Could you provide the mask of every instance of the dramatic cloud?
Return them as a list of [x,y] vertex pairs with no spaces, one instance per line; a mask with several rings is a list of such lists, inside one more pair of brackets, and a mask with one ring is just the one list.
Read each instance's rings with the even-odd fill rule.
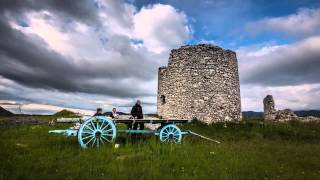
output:
[[[137,98],[143,100],[145,112],[156,112],[157,68],[167,63],[170,50],[188,42],[193,43],[205,42],[218,44],[225,48],[235,47],[239,62],[243,110],[262,110],[262,98],[267,94],[274,94],[278,108],[306,109],[311,108],[320,108],[318,102],[320,91],[319,79],[320,75],[320,8],[290,8],[297,9],[295,14],[289,14],[279,17],[279,12],[261,12],[259,3],[234,1],[223,1],[205,2],[193,1],[182,3],[175,1],[167,1],[173,5],[157,4],[148,4],[139,2],[116,0],[44,0],[2,0],[0,6],[0,105],[13,106],[22,104],[22,112],[45,113],[57,111],[63,106],[78,111],[83,110],[93,110],[97,107],[102,107],[106,110],[116,107],[121,111],[128,111]],[[259,36],[248,36],[244,29],[254,34],[264,33]],[[248,19],[255,19],[262,16],[266,17],[248,24]],[[246,47],[237,47],[239,43]],[[239,17],[235,22],[234,16]],[[311,7],[307,4],[303,7]]]
[[320,83],[320,43],[320,36],[316,36],[290,45],[274,46],[264,47],[259,50],[250,50],[250,48],[246,48],[238,50],[238,56],[240,63],[240,72],[241,82],[245,84],[254,84],[270,86],[277,86],[296,85],[310,83]]
[[301,9],[295,14],[290,15],[281,17],[272,17],[263,19],[256,22],[249,23],[247,26],[248,31],[255,33],[266,32],[282,32],[286,34],[291,35],[298,37],[305,37],[313,35],[319,35],[320,33],[320,9],[308,9],[304,8],[302,9]]
[[[0,29],[0,59],[1,63],[0,70],[0,76],[17,84],[18,90],[13,88],[2,91],[1,99],[8,98],[12,99],[12,95],[17,95],[16,100],[23,99],[44,103],[51,103],[58,106],[57,100],[44,97],[40,98],[22,96],[15,91],[27,90],[30,94],[35,95],[37,91],[52,96],[73,93],[78,97],[90,98],[95,100],[99,98],[108,102],[111,106],[130,106],[136,97],[145,100],[145,104],[155,109],[156,81],[158,67],[166,63],[169,50],[183,44],[191,35],[187,22],[187,18],[185,14],[168,5],[157,4],[148,6],[138,10],[131,4],[120,1],[109,1],[70,1],[40,1],[3,1],[0,5],[1,12]],[[92,108],[95,104],[91,100],[81,98],[83,104],[88,104],[83,108]],[[80,108],[77,104],[81,101],[75,101],[71,104],[65,101],[58,105]],[[151,22],[148,16],[156,17]],[[161,16],[154,16],[161,11]],[[142,30],[146,27],[146,33]]]

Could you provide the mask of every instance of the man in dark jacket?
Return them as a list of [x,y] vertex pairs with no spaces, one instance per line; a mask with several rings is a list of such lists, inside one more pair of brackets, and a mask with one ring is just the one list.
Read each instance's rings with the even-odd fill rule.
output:
[[97,108],[96,113],[95,112],[94,116],[102,116],[103,115],[102,112],[102,108]]
[[[143,119],[143,113],[142,109],[141,102],[140,100],[137,100],[136,104],[133,106],[131,112],[131,116],[135,119]],[[140,122],[141,123],[134,123],[133,128],[134,129],[136,130],[138,127],[139,124],[140,128],[138,129],[143,130],[144,128],[144,123]]]

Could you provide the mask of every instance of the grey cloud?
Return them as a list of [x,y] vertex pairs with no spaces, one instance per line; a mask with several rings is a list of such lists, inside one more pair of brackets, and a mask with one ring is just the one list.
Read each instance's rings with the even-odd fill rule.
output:
[[24,12],[32,11],[47,10],[52,11],[62,16],[71,17],[89,24],[99,21],[95,12],[96,8],[95,7],[94,1],[90,0],[33,0],[2,0],[0,3],[0,11],[4,12],[9,13],[9,15],[23,16]]
[[[125,62],[116,59],[112,59],[104,64],[96,64],[89,61],[84,61],[84,63],[78,64],[71,60],[51,50],[47,49],[47,44],[40,39],[29,37],[16,30],[12,29],[3,19],[0,23],[0,32],[1,36],[0,49],[0,74],[6,78],[10,79],[22,84],[32,87],[51,89],[56,89],[64,91],[93,93],[104,94],[121,97],[134,97],[142,95],[155,95],[135,86],[131,86],[135,82],[152,80],[156,74],[157,64],[147,60],[142,54],[133,50],[125,41],[129,41],[129,39],[124,38],[117,38],[120,47],[123,51],[118,52],[121,59],[128,60]],[[130,77],[132,82],[122,82],[122,80]]]
[[313,37],[315,38],[310,38],[295,44],[280,47],[267,53],[263,55],[255,56],[245,55],[241,55],[241,51],[239,56],[240,66],[240,74],[241,82],[245,84],[255,84],[271,86],[296,85],[302,84],[313,83],[320,83],[320,37]]
[[8,92],[0,91],[0,100],[6,100],[19,101],[19,103],[1,103],[0,101],[0,105],[17,105],[24,104],[21,102],[33,102],[32,100],[22,97],[21,97],[18,95],[13,94]]

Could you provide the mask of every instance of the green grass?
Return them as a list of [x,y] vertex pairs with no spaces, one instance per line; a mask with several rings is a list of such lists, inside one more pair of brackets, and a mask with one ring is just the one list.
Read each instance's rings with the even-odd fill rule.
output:
[[135,179],[320,179],[320,123],[304,123],[294,122],[277,124],[265,123],[258,121],[244,121],[238,124],[234,123],[221,123],[209,126],[198,123],[181,126],[182,129],[189,129],[222,142],[220,145],[188,135],[184,136],[183,143],[176,145],[161,144],[156,136],[143,136],[136,142],[128,136],[124,135],[119,136],[116,143],[121,144],[117,150],[111,145],[106,145],[99,149],[80,149],[76,138],[65,137],[61,135],[54,135],[46,133],[51,129],[63,129],[71,125],[69,124],[50,127],[45,125],[27,126],[16,126],[0,127],[0,179]]

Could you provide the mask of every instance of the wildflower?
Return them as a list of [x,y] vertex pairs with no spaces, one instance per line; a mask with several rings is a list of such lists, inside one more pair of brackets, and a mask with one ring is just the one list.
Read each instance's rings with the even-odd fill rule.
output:
[[225,123],[223,127],[226,128],[227,128],[227,124]]
[[210,155],[214,155],[216,153],[214,152],[210,152]]
[[184,167],[181,167],[181,172],[184,173]]
[[117,150],[119,148],[120,144],[115,144],[114,148],[115,147]]

